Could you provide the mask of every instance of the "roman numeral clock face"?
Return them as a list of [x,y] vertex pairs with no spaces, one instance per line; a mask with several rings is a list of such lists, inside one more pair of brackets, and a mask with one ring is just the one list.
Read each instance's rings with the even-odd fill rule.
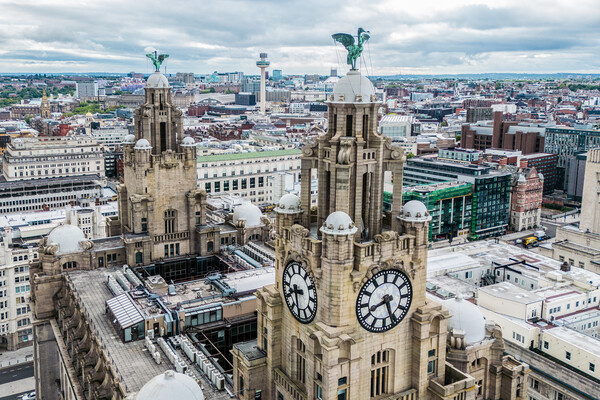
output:
[[368,331],[373,332],[384,332],[390,330],[403,320],[407,313],[410,307],[412,299],[412,286],[407,276],[402,272],[398,270],[385,270],[377,273],[363,285],[358,295],[356,306],[356,311],[358,320],[361,326]]
[[298,262],[292,261],[285,268],[283,274],[283,292],[288,307],[293,316],[300,322],[306,324],[311,322],[315,318],[317,307],[317,297],[314,283],[312,279],[305,269]]

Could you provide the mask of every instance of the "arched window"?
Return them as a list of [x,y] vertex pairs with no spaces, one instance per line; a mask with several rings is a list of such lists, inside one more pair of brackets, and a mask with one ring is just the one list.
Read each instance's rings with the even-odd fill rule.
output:
[[379,351],[372,355],[371,360],[371,383],[370,392],[371,398],[375,398],[390,392],[389,383],[391,358],[391,354],[390,350],[382,350],[384,351]]
[[143,256],[142,252],[136,252],[135,260],[136,264],[141,264],[143,261]]

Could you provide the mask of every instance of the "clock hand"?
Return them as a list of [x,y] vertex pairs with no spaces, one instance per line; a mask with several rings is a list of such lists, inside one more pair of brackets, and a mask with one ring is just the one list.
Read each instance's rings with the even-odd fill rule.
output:
[[382,305],[386,303],[386,299],[384,296],[384,299],[380,302],[379,303],[374,305],[370,307],[370,311],[372,312],[374,311]]
[[395,322],[396,318],[394,314],[392,312],[391,306],[389,301],[388,300],[385,304],[388,312],[389,317],[392,319],[392,322]]
[[294,289],[293,293],[295,297],[295,302],[299,309],[298,293],[298,290],[297,285],[294,285]]

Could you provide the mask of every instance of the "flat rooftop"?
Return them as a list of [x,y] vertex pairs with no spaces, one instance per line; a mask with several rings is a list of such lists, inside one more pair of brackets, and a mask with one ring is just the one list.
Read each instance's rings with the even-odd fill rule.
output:
[[96,336],[102,340],[105,349],[117,370],[128,392],[135,392],[140,390],[144,384],[154,377],[162,373],[166,370],[175,368],[157,345],[157,350],[161,352],[162,364],[158,365],[147,351],[143,340],[125,343],[117,336],[115,329],[109,320],[105,312],[107,300],[114,297],[105,284],[110,269],[96,269],[84,271],[74,271],[67,273],[68,277],[81,300],[82,306],[91,320]]
[[528,304],[544,300],[544,297],[516,286],[508,282],[501,282],[499,283],[479,288],[479,292],[483,292],[495,297],[523,304]]

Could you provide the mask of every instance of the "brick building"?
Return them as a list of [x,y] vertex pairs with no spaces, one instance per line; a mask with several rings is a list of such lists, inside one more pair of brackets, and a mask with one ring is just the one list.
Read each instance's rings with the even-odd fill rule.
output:
[[544,152],[545,128],[520,125],[516,122],[512,121],[504,121],[502,112],[498,111],[493,113],[493,123],[468,124],[463,125],[461,129],[461,140],[460,147],[464,148],[482,150],[489,148],[515,150],[519,150],[524,154]]
[[515,231],[519,231],[536,228],[540,226],[541,210],[541,206],[543,194],[544,178],[537,172],[535,168],[525,168],[517,172],[513,178],[513,183],[510,207],[510,228]]
[[544,195],[551,194],[556,188],[558,177],[557,164],[558,166],[558,155],[547,153],[533,153],[521,157],[520,164],[520,168],[534,167],[538,173],[543,176],[543,191]]

